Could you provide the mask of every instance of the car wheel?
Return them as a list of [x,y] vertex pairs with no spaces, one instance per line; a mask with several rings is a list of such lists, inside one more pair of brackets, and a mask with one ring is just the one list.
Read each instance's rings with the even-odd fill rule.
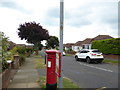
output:
[[75,55],[75,60],[78,61],[79,60],[77,55],[76,57]]
[[87,63],[91,63],[91,61],[89,57],[87,57],[86,60]]

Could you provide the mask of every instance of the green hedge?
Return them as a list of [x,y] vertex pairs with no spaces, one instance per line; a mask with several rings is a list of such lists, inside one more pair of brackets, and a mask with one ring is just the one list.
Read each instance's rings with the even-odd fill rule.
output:
[[97,49],[101,51],[102,53],[107,54],[120,54],[120,38],[115,38],[113,39],[100,40],[94,41],[92,43],[92,49]]

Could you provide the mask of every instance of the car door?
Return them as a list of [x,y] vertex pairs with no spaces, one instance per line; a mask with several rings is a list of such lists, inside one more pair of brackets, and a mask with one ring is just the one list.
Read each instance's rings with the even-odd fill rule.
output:
[[84,53],[85,51],[83,49],[81,52],[80,50],[78,57],[82,59],[83,59],[85,54]]

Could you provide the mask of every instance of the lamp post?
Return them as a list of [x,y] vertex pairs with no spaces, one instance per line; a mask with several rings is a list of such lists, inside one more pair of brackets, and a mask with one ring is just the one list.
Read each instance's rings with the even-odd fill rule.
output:
[[61,76],[59,78],[59,84],[58,82],[59,86],[57,87],[62,88],[62,75],[63,77],[62,73],[63,69],[62,66],[62,61],[63,57],[62,59],[63,53],[63,28],[64,14],[64,0],[60,0],[60,41],[59,46],[61,54]]

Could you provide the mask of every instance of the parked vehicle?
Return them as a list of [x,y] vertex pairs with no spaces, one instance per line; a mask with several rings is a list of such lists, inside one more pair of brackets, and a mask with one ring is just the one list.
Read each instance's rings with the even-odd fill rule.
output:
[[104,59],[103,55],[102,54],[99,50],[95,49],[85,49],[81,50],[77,53],[75,55],[75,59],[76,61],[80,60],[84,60],[88,63],[94,62],[101,63]]
[[67,55],[66,54],[63,50],[63,56]]

